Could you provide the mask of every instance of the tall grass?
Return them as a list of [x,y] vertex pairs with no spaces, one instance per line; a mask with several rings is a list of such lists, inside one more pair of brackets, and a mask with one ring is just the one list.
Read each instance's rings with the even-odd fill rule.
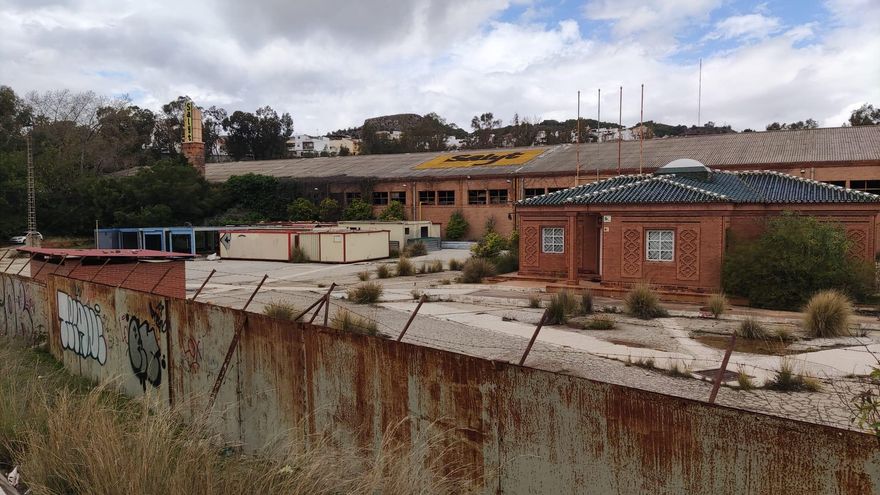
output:
[[353,313],[345,308],[340,308],[334,315],[331,321],[331,327],[344,331],[369,335],[377,335],[378,331],[378,327],[375,321]]
[[815,294],[805,306],[803,320],[804,328],[811,337],[820,338],[831,338],[849,335],[849,325],[853,312],[852,303],[846,295],[836,290],[827,290]]
[[711,295],[708,300],[708,307],[714,318],[719,318],[727,309],[729,302],[725,295],[722,293]]
[[767,330],[762,323],[754,317],[750,316],[743,320],[740,324],[736,331],[738,336],[750,340],[765,340],[768,338],[769,334]]
[[481,283],[483,279],[495,275],[496,273],[494,265],[489,260],[481,258],[474,258],[472,257],[465,262],[462,269],[461,281],[465,283]]
[[377,283],[373,282],[364,282],[356,287],[349,289],[347,292],[348,299],[358,304],[369,304],[378,302],[383,292],[383,287]]
[[571,292],[564,290],[553,295],[547,307],[548,314],[546,324],[553,325],[565,324],[568,320],[569,316],[575,314],[578,310],[578,301]]
[[463,267],[463,262],[459,260],[455,259],[450,259],[449,262],[449,270],[452,271],[458,271],[462,269]]
[[416,270],[414,265],[409,259],[405,257],[401,257],[398,261],[396,267],[396,272],[398,276],[409,276],[414,274]]
[[638,284],[626,294],[624,301],[627,313],[633,316],[643,319],[651,319],[657,317],[668,316],[667,312],[660,304],[658,296],[648,284],[641,283]]
[[273,318],[288,320],[293,320],[298,314],[296,307],[292,304],[280,300],[276,300],[270,302],[264,306],[263,312],[264,314]]
[[386,264],[379,264],[376,268],[377,278],[382,279],[386,279],[392,276],[389,266]]

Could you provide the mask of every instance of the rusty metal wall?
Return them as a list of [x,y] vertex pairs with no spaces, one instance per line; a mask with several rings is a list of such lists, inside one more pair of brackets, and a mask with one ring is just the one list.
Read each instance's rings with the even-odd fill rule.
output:
[[10,274],[0,274],[0,337],[10,337],[34,342],[45,336],[49,327],[47,296],[46,287],[28,278]]
[[[49,302],[29,304],[50,314],[52,351],[73,371],[99,380],[118,379],[122,389],[133,396],[150,390],[184,410],[192,420],[205,420],[207,400],[236,328],[242,326],[243,334],[211,415],[212,425],[228,441],[251,451],[289,439],[311,441],[312,434],[325,433],[340,445],[374,451],[383,447],[383,433],[391,428],[413,457],[427,465],[466,463],[469,475],[482,484],[484,493],[527,493],[866,494],[880,490],[880,444],[873,436],[702,403],[585,379],[376,338],[286,322],[220,307],[53,277],[44,295]],[[161,378],[136,359],[142,349],[160,365]],[[73,324],[81,343],[88,334],[88,345],[72,345],[69,333]],[[13,310],[19,321],[25,312]],[[107,343],[104,355],[98,340]]]

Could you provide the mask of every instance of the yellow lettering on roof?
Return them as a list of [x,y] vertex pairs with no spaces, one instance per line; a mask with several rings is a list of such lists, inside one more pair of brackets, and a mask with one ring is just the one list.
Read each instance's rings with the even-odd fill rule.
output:
[[530,149],[519,151],[505,151],[501,150],[492,152],[447,154],[441,155],[420,164],[414,168],[418,170],[429,169],[460,168],[484,166],[501,166],[522,165],[533,159],[544,152],[546,149]]

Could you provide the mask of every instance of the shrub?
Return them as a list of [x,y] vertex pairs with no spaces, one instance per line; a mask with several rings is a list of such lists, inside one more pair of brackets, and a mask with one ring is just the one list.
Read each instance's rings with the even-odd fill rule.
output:
[[852,304],[848,298],[840,292],[835,290],[827,290],[815,294],[809,301],[804,309],[803,324],[808,334],[815,338],[830,338],[849,335],[849,324],[853,311]]
[[398,261],[396,267],[396,272],[398,276],[409,276],[415,274],[415,268],[412,262],[408,258],[402,257]]
[[815,218],[785,214],[769,221],[766,231],[756,240],[749,242],[738,242],[733,238],[723,264],[723,284],[727,292],[748,298],[752,306],[782,309],[795,309],[803,306],[809,296],[821,290],[837,289],[859,299],[870,293],[874,285],[874,265],[864,260],[851,258],[848,254],[850,243],[842,226],[826,222],[821,222]]
[[332,198],[328,197],[320,201],[318,208],[318,216],[321,222],[335,222],[339,221],[342,215],[342,210],[339,202]]
[[378,219],[382,221],[400,221],[404,220],[405,216],[405,212],[403,204],[398,201],[391,201],[385,209],[379,214]]
[[302,248],[297,246],[292,249],[291,260],[295,263],[305,263],[310,261],[309,257]]
[[404,251],[406,256],[411,257],[422,256],[427,255],[427,248],[424,242],[420,240],[417,240],[407,245]]
[[581,293],[580,300],[580,307],[579,307],[581,315],[585,315],[593,313],[593,297],[591,291],[586,290]]
[[360,281],[367,281],[370,279],[370,275],[369,271],[361,271],[363,272],[359,272],[357,276]]
[[780,361],[780,366],[772,379],[765,384],[765,388],[780,391],[818,391],[821,387],[819,383],[815,378],[795,373],[792,361],[788,358],[783,357]]
[[361,220],[371,220],[373,217],[373,209],[371,205],[361,199],[355,199],[346,207],[343,213],[343,219],[352,221]]
[[470,258],[463,264],[461,279],[463,283],[481,283],[485,277],[495,276],[495,266],[488,260],[480,258]]
[[727,299],[723,293],[719,294],[714,294],[709,297],[708,302],[708,307],[714,318],[718,318],[725,312],[727,308],[729,303]]
[[442,261],[438,260],[434,260],[427,264],[427,269],[428,273],[439,273],[443,271],[443,265]]
[[305,198],[298,198],[287,207],[288,218],[293,221],[309,221],[316,220],[318,216],[318,209],[311,201]]
[[464,216],[461,210],[456,210],[452,212],[446,228],[446,238],[450,240],[460,240],[464,238],[469,229],[469,225]]
[[665,373],[670,376],[674,377],[691,378],[691,369],[689,365],[685,363],[675,360],[670,363],[669,367]]
[[737,375],[737,379],[738,385],[741,390],[750,390],[756,387],[755,386],[751,376],[744,372],[744,368],[740,365]]
[[331,326],[339,330],[344,331],[376,336],[378,332],[378,327],[376,322],[361,316],[357,315],[346,309],[342,308],[335,313],[331,321]]
[[529,296],[528,302],[528,306],[531,308],[540,308],[542,300],[540,296],[536,294],[533,294]]
[[449,259],[449,270],[452,271],[458,271],[462,269],[463,265],[463,263],[459,260],[455,259],[451,259],[450,261]]
[[424,274],[428,273],[428,267],[426,263],[421,263],[417,269],[416,268],[416,273],[420,274]]
[[414,300],[418,300],[422,297],[423,293],[423,292],[417,289],[413,289],[411,292],[411,295]]
[[492,260],[496,268],[496,272],[500,274],[515,272],[519,269],[519,258],[513,253],[509,251],[499,255]]
[[386,264],[381,264],[376,267],[377,278],[381,279],[385,279],[390,278],[392,274],[388,265]]
[[578,307],[578,303],[576,299],[570,292],[564,290],[553,295],[548,305],[548,312],[547,319],[545,323],[549,325],[557,325],[567,323],[568,317],[576,312]]
[[668,314],[664,308],[660,305],[658,295],[646,284],[641,283],[635,286],[625,297],[624,301],[627,313],[633,316],[643,319],[651,319],[657,317],[667,316]]
[[298,316],[298,312],[293,304],[284,302],[279,300],[280,301],[272,301],[264,307],[263,312],[266,315],[273,318],[293,321],[296,316]]
[[587,329],[596,330],[607,330],[614,329],[616,324],[615,320],[611,317],[607,315],[603,314],[599,314],[590,318],[584,327]]
[[382,286],[373,282],[365,282],[354,288],[348,290],[347,295],[350,300],[358,304],[368,304],[378,302],[383,292]]
[[392,258],[397,258],[401,256],[402,255],[406,256],[406,253],[401,254],[401,252],[396,248],[391,248],[389,251],[389,257]]
[[504,251],[508,249],[508,242],[506,238],[493,231],[494,232],[488,232],[478,243],[471,248],[472,256],[480,258],[494,258]]
[[741,322],[736,331],[738,336],[746,339],[755,340],[763,340],[768,337],[768,333],[764,326],[755,318],[750,316]]

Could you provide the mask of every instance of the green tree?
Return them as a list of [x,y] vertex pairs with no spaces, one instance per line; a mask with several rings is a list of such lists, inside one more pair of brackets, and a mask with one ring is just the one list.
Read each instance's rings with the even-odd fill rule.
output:
[[[276,177],[250,173],[243,175],[230,177],[223,185],[223,194],[229,207],[233,206],[257,213],[264,219],[276,218],[278,214],[279,204],[278,198],[279,182]],[[287,201],[283,201],[284,212],[286,215],[286,207]]]
[[398,201],[391,201],[387,207],[381,212],[378,218],[383,221],[401,221],[405,219],[405,214],[404,205]]
[[280,158],[286,155],[286,142],[293,132],[293,122],[291,117],[287,112],[280,116],[271,107],[267,106],[258,109],[255,113],[236,111],[222,121],[222,128],[229,133],[226,139],[226,149],[233,158],[240,160],[248,157],[258,160]]
[[318,219],[318,209],[313,202],[305,198],[298,198],[288,206],[287,211],[289,220],[296,221],[313,221]]
[[476,147],[485,148],[490,146],[493,142],[491,138],[494,130],[502,124],[501,119],[495,119],[493,113],[488,112],[472,118],[471,125],[474,132],[475,141],[471,144]]
[[866,103],[852,112],[848,122],[852,126],[876,125],[880,125],[880,108],[876,108],[870,104]]
[[827,289],[840,289],[855,298],[862,298],[873,288],[874,272],[873,264],[861,259],[851,258],[848,254],[850,245],[843,227],[837,224],[821,222],[815,218],[788,213],[770,220],[764,233],[754,241],[732,240],[730,250],[725,257],[723,268],[723,284],[726,292],[748,298],[753,306],[783,309],[798,309],[817,291]]
[[349,148],[345,146],[341,146],[339,149],[338,155],[341,156],[349,156],[351,153]]
[[464,238],[469,229],[469,225],[463,214],[459,209],[452,212],[446,228],[446,238],[450,240],[460,240]]
[[355,199],[348,205],[343,214],[343,219],[352,221],[365,220],[369,220],[373,219],[373,210],[371,205],[360,199]]
[[339,221],[342,215],[342,210],[340,204],[335,199],[327,197],[322,200],[319,205],[319,219],[323,222],[334,222]]

